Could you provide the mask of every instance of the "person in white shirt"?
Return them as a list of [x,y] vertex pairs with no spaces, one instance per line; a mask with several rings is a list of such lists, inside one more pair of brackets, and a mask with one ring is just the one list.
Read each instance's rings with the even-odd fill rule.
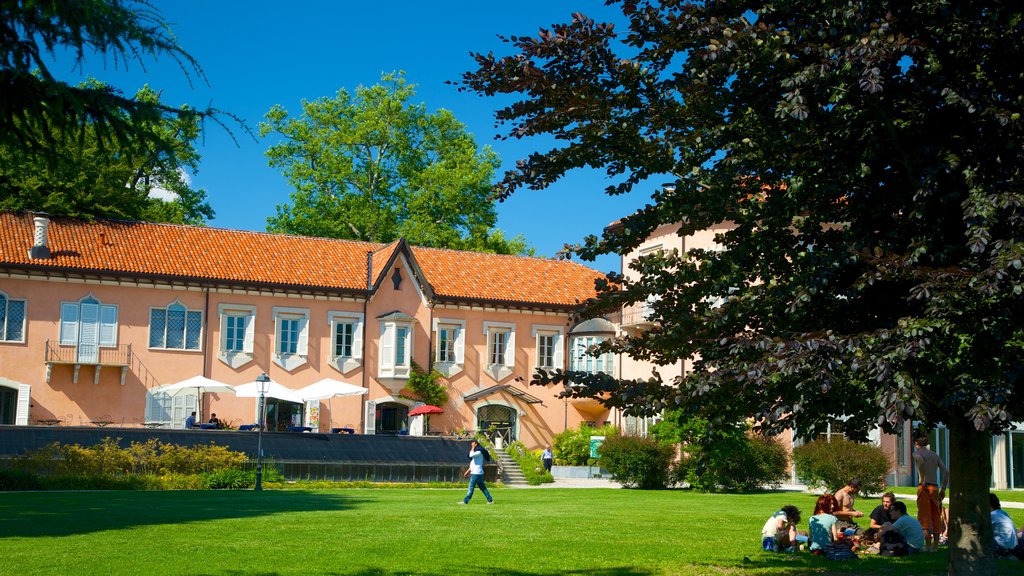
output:
[[1022,557],[1024,548],[1020,546],[1018,534],[1012,520],[1006,512],[1002,510],[999,498],[994,494],[990,493],[991,520],[996,547],[996,558]]
[[542,461],[545,471],[551,472],[551,468],[553,463],[553,453],[550,445],[547,445],[541,455]]
[[469,483],[468,490],[463,500],[458,503],[463,504],[468,504],[474,493],[475,488],[478,486],[486,498],[488,504],[492,504],[493,500],[484,482],[484,465],[485,457],[483,452],[485,448],[481,447],[476,440],[472,440],[471,447],[469,453],[470,464],[464,475],[469,477]]

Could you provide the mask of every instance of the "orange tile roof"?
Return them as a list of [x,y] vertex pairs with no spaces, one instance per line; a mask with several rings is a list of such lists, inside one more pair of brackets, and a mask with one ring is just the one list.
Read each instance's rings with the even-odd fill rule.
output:
[[[231,283],[281,285],[323,290],[362,291],[367,290],[368,253],[374,252],[372,278],[378,280],[385,264],[400,245],[283,235],[205,227],[104,220],[90,221],[53,217],[47,232],[52,259],[31,259],[27,256],[33,241],[33,215],[0,212],[0,266],[20,267],[166,277],[170,279],[219,281]],[[571,306],[595,295],[594,280],[601,274],[575,262],[413,247],[412,255],[437,298],[444,300],[477,300],[514,303]]]
[[602,276],[597,271],[571,261],[412,247],[412,253],[437,296],[442,298],[494,300],[515,303],[574,305],[596,295],[594,284],[595,279]]

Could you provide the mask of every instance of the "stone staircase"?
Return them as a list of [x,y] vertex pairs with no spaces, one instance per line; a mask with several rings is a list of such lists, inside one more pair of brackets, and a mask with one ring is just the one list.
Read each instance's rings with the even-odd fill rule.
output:
[[517,462],[503,450],[495,448],[492,451],[497,461],[499,477],[506,486],[528,486],[526,479]]

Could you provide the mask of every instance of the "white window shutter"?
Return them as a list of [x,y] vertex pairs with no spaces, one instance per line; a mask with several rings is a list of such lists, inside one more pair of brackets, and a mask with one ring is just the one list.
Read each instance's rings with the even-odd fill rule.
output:
[[16,404],[15,425],[28,425],[31,386],[27,384],[18,384],[18,394]]
[[554,336],[553,341],[554,348],[553,353],[553,369],[564,369],[564,353],[565,339],[563,335],[560,333]]
[[117,342],[117,320],[118,310],[116,306],[108,305],[100,306],[100,325],[99,344],[102,346],[115,346]]
[[362,350],[363,346],[362,344],[364,323],[361,321],[356,321],[352,323],[353,327],[352,348],[352,357],[355,359],[362,359]]
[[298,321],[298,335],[297,354],[305,357],[308,353],[308,318],[300,318]]
[[79,308],[77,304],[73,303],[63,303],[61,308],[60,341],[61,345],[73,345],[77,343],[78,337],[78,324]]
[[395,353],[394,349],[395,343],[395,326],[392,324],[385,324],[381,326],[380,352],[379,367],[382,376],[389,376],[393,374]]
[[461,327],[454,328],[455,340],[454,344],[455,356],[455,363],[462,365],[465,363],[464,357],[465,355],[465,330]]
[[254,333],[255,317],[252,315],[248,315],[244,317],[245,327],[245,338],[243,347],[243,351],[247,354],[252,354],[254,349]]
[[515,345],[515,330],[510,330],[507,335],[505,351],[504,365],[510,368],[514,367],[515,359],[515,354],[516,350]]
[[367,400],[365,406],[364,431],[365,434],[375,434],[376,412],[376,401]]
[[219,350],[222,351],[226,351],[227,343],[227,315],[222,313],[220,316],[220,320],[219,341],[220,339]]

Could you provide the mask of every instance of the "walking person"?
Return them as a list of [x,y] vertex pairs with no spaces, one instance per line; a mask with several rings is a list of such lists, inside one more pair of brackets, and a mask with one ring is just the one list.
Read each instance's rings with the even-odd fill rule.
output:
[[[918,519],[924,530],[925,538],[924,542],[926,551],[937,551],[941,534],[945,531],[942,518],[942,506],[948,481],[948,469],[937,453],[929,449],[927,435],[918,435],[914,441],[916,447],[913,456],[918,472],[918,486],[917,495]],[[938,473],[941,469],[941,488],[938,483]]]
[[472,440],[469,455],[470,464],[463,476],[469,478],[468,490],[464,498],[459,504],[468,504],[472,497],[477,486],[478,486],[486,498],[488,504],[492,504],[493,500],[484,482],[484,466],[486,449],[480,446],[476,440]]
[[543,465],[546,472],[550,473],[552,468],[553,460],[553,453],[550,445],[547,445],[541,455]]

